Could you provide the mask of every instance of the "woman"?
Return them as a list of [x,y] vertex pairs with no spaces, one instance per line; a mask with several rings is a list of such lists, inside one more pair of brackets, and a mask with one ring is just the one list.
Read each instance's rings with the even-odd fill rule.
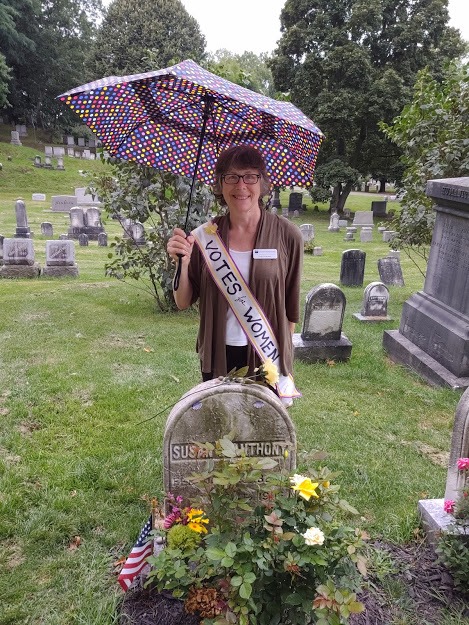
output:
[[[285,218],[269,213],[264,209],[262,198],[270,192],[270,183],[263,158],[252,146],[240,145],[228,149],[219,156],[216,164],[213,191],[220,203],[228,208],[227,214],[213,219],[214,226],[205,227],[206,243],[193,234],[203,230],[203,226],[187,237],[181,229],[176,228],[168,243],[168,253],[176,262],[180,254],[181,274],[178,290],[173,293],[178,309],[185,309],[199,299],[200,323],[197,345],[203,380],[208,380],[247,365],[251,376],[262,361],[256,351],[272,358],[283,376],[291,375],[293,362],[292,334],[299,319],[299,298],[303,248],[303,241],[299,229]],[[236,277],[240,272],[263,313],[259,316],[238,288]],[[276,349],[256,322],[265,316],[270,324]],[[218,252],[212,252],[218,236],[226,255],[220,257]],[[227,291],[231,294],[233,302],[228,298]],[[253,343],[257,336],[257,350]],[[215,258],[219,264],[210,263]],[[292,392],[285,397],[296,396]]]

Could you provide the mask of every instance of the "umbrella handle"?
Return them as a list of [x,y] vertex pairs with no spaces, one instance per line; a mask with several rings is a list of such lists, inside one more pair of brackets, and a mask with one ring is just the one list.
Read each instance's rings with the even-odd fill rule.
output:
[[180,282],[182,263],[181,259],[183,258],[183,254],[177,254],[178,260],[176,271],[173,282],[173,290],[176,291],[178,290]]

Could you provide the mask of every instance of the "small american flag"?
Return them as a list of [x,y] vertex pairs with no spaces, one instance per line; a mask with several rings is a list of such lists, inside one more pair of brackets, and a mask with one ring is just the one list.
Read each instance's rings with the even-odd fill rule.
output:
[[134,546],[131,551],[118,577],[118,581],[125,592],[131,585],[134,579],[138,574],[146,565],[146,558],[152,554],[153,550],[153,541],[148,537],[152,529],[152,514],[148,520],[143,527]]

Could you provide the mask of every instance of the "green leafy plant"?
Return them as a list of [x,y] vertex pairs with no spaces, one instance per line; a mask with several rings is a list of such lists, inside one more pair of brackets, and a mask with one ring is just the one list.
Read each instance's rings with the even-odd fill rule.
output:
[[439,559],[450,571],[452,575],[455,587],[460,590],[467,592],[469,585],[469,458],[459,458],[457,464],[458,470],[462,472],[464,477],[464,485],[457,500],[445,500],[444,504],[444,508],[446,512],[453,515],[454,521],[440,539],[437,548]]
[[[114,159],[104,159],[111,164],[111,170],[94,176],[90,183],[90,190],[98,196],[110,218],[120,222],[123,228],[122,235],[117,235],[110,245],[111,251],[108,255],[109,259],[105,266],[106,275],[125,281],[130,280],[153,296],[160,310],[176,309],[172,292],[172,280],[174,273],[174,264],[166,250],[167,242],[175,227],[184,227],[191,185],[188,179],[131,162]],[[209,190],[200,183],[196,183],[192,199],[191,210],[187,225],[188,232],[206,220],[211,198]],[[140,222],[145,227],[145,241],[142,245],[132,234],[131,223]]]
[[169,513],[164,520],[160,533],[164,536],[180,523],[191,526],[201,539],[198,544],[168,545],[158,554],[147,559],[152,566],[146,583],[159,591],[168,591],[185,602],[186,611],[199,614],[205,625],[226,625],[230,623],[244,625],[300,624],[337,625],[348,622],[349,615],[362,611],[364,606],[357,600],[362,575],[366,572],[362,531],[343,522],[345,516],[359,513],[339,496],[339,486],[332,483],[335,477],[325,466],[311,469],[308,476],[296,474],[291,476],[272,459],[245,456],[229,438],[225,437],[215,443],[197,443],[199,457],[204,459],[204,466],[188,479],[200,494],[187,507],[180,496],[168,495]]

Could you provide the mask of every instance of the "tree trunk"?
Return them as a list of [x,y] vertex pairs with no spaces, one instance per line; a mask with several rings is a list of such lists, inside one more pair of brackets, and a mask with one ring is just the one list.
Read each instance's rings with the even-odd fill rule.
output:
[[346,201],[352,189],[353,185],[352,183],[348,183],[343,186],[339,184],[334,187],[330,204],[330,210],[331,214],[335,209],[339,213],[343,213]]
[[386,183],[386,179],[381,178],[379,182],[380,182],[379,194],[380,193],[385,193],[386,191],[385,187]]

